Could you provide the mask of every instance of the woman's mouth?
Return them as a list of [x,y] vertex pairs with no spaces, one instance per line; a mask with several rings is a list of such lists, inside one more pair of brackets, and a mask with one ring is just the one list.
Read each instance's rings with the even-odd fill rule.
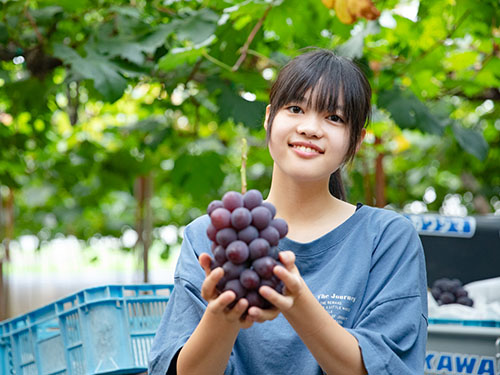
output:
[[314,153],[318,154],[320,153],[319,151],[309,147],[298,145],[292,145],[291,144],[292,148],[305,152],[310,153]]
[[290,146],[297,156],[304,158],[311,158],[316,157],[324,153],[324,151],[318,146],[309,143],[301,142],[295,142],[288,145]]

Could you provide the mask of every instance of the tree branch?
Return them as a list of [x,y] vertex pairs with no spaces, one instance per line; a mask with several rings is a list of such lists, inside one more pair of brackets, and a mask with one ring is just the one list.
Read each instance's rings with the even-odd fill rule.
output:
[[248,56],[249,55],[250,55],[258,57],[267,61],[269,65],[277,67],[281,67],[282,65],[276,61],[261,53],[255,50],[249,49],[247,51]]
[[159,6],[155,8],[162,13],[165,13],[171,16],[175,16],[176,14],[176,12],[171,9],[166,7]]
[[237,71],[246,58],[249,47],[253,40],[255,36],[261,27],[270,10],[272,9],[272,8],[271,4],[265,11],[263,15],[258,21],[252,30],[247,39],[247,40],[244,45],[241,49],[241,54],[239,58],[232,68],[232,72]]
[[198,71],[202,61],[203,61],[202,58],[199,58],[197,62],[195,64],[187,79],[185,83],[185,85],[194,78],[194,76],[197,72]]
[[232,69],[231,67],[219,60],[215,58],[210,55],[205,51],[203,51],[202,54],[206,59],[218,66],[224,69],[231,71]]
[[33,28],[40,44],[43,45],[44,43],[44,39],[40,32],[36,23],[34,19],[30,13],[29,14],[28,7],[29,4],[27,0],[26,4],[25,2],[24,13],[29,22]]

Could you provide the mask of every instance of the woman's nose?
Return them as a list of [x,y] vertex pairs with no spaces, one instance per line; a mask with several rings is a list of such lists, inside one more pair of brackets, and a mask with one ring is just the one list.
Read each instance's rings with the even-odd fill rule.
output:
[[306,135],[308,137],[314,137],[319,138],[323,135],[322,124],[323,119],[318,116],[314,116],[303,116],[299,121],[301,122],[297,126],[296,130],[300,134]]

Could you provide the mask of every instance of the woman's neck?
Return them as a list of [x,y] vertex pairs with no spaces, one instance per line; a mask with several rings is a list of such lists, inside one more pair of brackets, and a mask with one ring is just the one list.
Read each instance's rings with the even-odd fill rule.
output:
[[343,222],[355,212],[355,206],[340,200],[334,197],[329,193],[328,186],[328,180],[322,181],[309,181],[299,182],[279,172],[275,165],[270,191],[267,200],[274,204],[277,210],[277,216],[286,220],[289,226],[289,238],[302,242],[307,242],[315,239],[328,232]]
[[328,186],[328,180],[321,181],[311,181],[299,182],[280,173],[275,165],[270,191],[267,200],[273,203],[276,207],[280,217],[288,221],[307,221],[311,219],[321,217],[325,213],[331,213],[333,208],[338,207],[340,202],[329,193]]

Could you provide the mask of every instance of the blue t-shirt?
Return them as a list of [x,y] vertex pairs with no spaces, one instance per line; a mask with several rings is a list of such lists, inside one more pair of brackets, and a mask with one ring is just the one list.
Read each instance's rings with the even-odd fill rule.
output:
[[[322,305],[338,323],[348,330],[359,342],[365,366],[369,374],[415,375],[424,373],[424,363],[427,334],[427,286],[423,250],[419,237],[409,220],[392,211],[363,206],[346,221],[328,233],[310,243],[301,243],[285,238],[279,242],[280,250],[292,250],[296,256],[296,264],[307,285]],[[190,336],[199,322],[207,305],[200,292],[205,276],[197,257],[203,252],[210,253],[210,242],[206,235],[209,218],[205,214],[187,226],[184,233],[184,239],[174,278],[175,287],[156,335],[150,354],[149,374],[154,375],[165,375],[173,358]],[[310,352],[281,313],[276,319],[262,323],[254,323],[252,327],[240,331],[232,351],[225,373],[229,375],[306,374],[323,374],[322,370]],[[218,345],[216,336],[213,344]]]

